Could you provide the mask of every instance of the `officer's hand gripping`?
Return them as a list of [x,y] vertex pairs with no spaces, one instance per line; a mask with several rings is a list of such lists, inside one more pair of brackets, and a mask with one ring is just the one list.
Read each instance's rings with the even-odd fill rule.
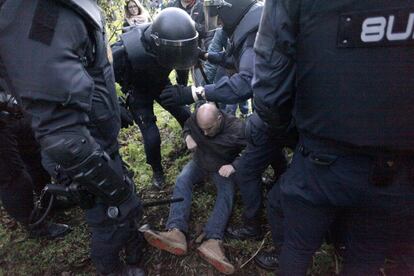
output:
[[192,95],[192,91],[190,86],[174,85],[168,85],[162,92],[160,96],[161,104],[165,106],[176,106],[189,104],[194,103],[194,99]]

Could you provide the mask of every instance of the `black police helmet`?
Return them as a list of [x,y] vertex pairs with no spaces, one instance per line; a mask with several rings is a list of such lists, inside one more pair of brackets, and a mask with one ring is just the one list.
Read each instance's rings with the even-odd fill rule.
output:
[[159,64],[165,67],[177,69],[187,69],[196,64],[198,57],[198,34],[195,27],[195,23],[187,13],[181,9],[172,7],[161,11],[155,19],[152,25],[151,32],[151,37],[155,45],[155,50]]
[[232,6],[224,6],[218,9],[217,10],[218,15],[221,20],[223,24],[223,29],[228,35],[232,34],[237,26],[244,16],[249,10],[257,1],[255,0],[224,0]]

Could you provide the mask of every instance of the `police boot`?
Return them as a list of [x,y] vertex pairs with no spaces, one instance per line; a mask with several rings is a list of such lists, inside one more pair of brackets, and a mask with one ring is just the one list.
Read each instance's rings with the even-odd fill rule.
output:
[[264,269],[273,271],[279,268],[279,255],[280,257],[279,251],[275,250],[269,251],[260,250],[258,253],[254,258],[255,263],[260,267]]
[[166,232],[160,232],[153,230],[149,229],[144,231],[144,237],[150,245],[162,250],[169,252],[175,255],[185,255],[187,252],[187,243],[185,235],[178,229],[174,228]]
[[227,227],[225,234],[227,238],[239,240],[245,240],[249,239],[260,240],[263,238],[263,233],[261,228],[259,224],[245,224],[239,227],[235,226],[231,226]]
[[29,238],[39,238],[54,239],[60,237],[62,237],[69,233],[71,230],[69,226],[65,224],[53,223],[48,222],[50,223],[44,223],[39,226],[36,227],[29,230]]
[[201,244],[197,249],[198,252],[201,257],[213,266],[220,272],[226,274],[233,274],[235,270],[234,266],[228,260],[225,255],[221,240],[212,239],[208,239]]
[[165,178],[164,174],[162,170],[155,170],[157,171],[153,171],[152,183],[154,187],[160,190],[164,187],[165,183]]

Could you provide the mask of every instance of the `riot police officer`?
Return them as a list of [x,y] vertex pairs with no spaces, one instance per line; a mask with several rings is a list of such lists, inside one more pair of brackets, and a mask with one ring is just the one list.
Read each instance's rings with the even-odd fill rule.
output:
[[161,100],[164,105],[181,105],[190,104],[199,100],[204,100],[230,104],[246,100],[252,96],[251,81],[253,74],[253,46],[263,5],[254,0],[232,0],[226,1],[204,1],[206,13],[205,17],[207,30],[211,30],[217,28],[217,19],[220,18],[223,24],[223,29],[230,38],[230,45],[226,52],[201,54],[203,58],[207,58],[209,62],[223,66],[236,72],[230,77],[224,77],[214,84],[209,84],[202,87],[188,87],[180,85],[167,87],[161,95]]
[[[140,239],[135,224],[141,213],[140,201],[134,191],[133,183],[124,176],[118,149],[117,137],[120,127],[120,118],[115,89],[111,59],[107,46],[102,16],[96,2],[92,0],[77,1],[39,0],[7,0],[1,2],[0,17],[0,74],[5,80],[8,89],[19,98],[24,108],[32,117],[31,124],[41,147],[42,155],[51,160],[58,166],[59,170],[70,178],[72,184],[64,189],[79,196],[79,202],[86,210],[86,219],[92,233],[91,242],[91,257],[99,274],[124,273],[143,274],[142,270],[137,267],[140,257]],[[119,254],[125,248],[127,266],[120,263]],[[55,168],[48,168],[48,172],[53,172]]]
[[174,116],[182,127],[191,114],[186,106],[166,106],[160,100],[160,94],[166,86],[171,85],[169,75],[173,69],[187,69],[196,63],[198,56],[198,50],[197,46],[198,34],[194,26],[194,22],[187,13],[177,8],[168,8],[161,11],[153,23],[140,25],[131,29],[121,36],[121,40],[112,46],[114,61],[115,80],[122,86],[122,91],[128,95],[127,105],[140,129],[144,140],[144,146],[148,164],[153,168],[153,185],[160,190],[165,182],[163,170],[161,163],[160,141],[160,134],[156,122],[156,117],[153,110],[153,104],[155,100]]
[[[270,125],[275,133],[283,134],[292,123],[292,116],[298,129],[300,138],[290,167],[280,180],[285,233],[280,262],[282,275],[305,275],[313,253],[318,249],[327,230],[339,215],[344,226],[346,251],[344,256],[343,275],[378,275],[389,248],[399,248],[398,254],[407,264],[398,275],[412,275],[409,266],[414,262],[414,187],[413,183],[414,147],[412,107],[414,103],[412,95],[414,66],[410,61],[414,56],[412,45],[412,11],[413,1],[295,1],[267,0],[255,46],[256,59],[253,85],[255,106],[259,116]],[[268,201],[270,213],[276,207],[277,199]],[[277,190],[272,190],[270,198],[276,198]]]

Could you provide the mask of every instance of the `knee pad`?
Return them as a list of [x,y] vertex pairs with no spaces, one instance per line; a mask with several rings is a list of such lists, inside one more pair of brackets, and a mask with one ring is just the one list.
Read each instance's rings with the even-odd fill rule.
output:
[[68,133],[70,134],[63,133],[58,135],[54,135],[48,136],[44,138],[40,141],[43,152],[55,162],[64,168],[71,167],[82,162],[95,151],[99,147],[90,135],[86,135],[80,132],[81,133]]

